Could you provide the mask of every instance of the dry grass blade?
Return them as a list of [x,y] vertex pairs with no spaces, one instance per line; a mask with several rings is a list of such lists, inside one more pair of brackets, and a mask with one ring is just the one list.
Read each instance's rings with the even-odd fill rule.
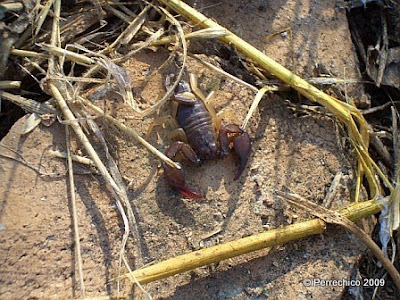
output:
[[257,109],[259,103],[266,92],[268,91],[277,90],[273,87],[271,87],[267,86],[269,87],[264,87],[260,89],[257,93],[247,114],[242,124],[241,128],[244,130],[247,126],[248,122],[256,109]]
[[130,267],[127,260],[126,259],[124,255],[123,260],[123,261],[131,277],[135,282],[135,283],[140,289],[144,294],[146,296],[146,300],[152,300],[152,299],[151,295],[147,292],[137,280]]
[[[128,219],[124,212],[124,207],[121,206],[121,201],[117,201],[117,206],[121,212],[122,217],[124,221],[125,231],[122,245],[120,251],[118,274],[120,274],[123,260],[125,255],[125,248],[127,241],[129,233],[129,228],[125,227],[129,224],[132,228],[132,231],[136,240],[138,247],[137,246],[139,261],[139,266],[142,262],[142,256],[139,237],[140,237],[136,217],[130,204],[126,191],[125,185],[116,163],[114,159],[111,155],[108,148],[106,141],[99,127],[93,120],[89,118],[87,122],[93,132],[101,143],[103,148],[106,155],[109,171],[116,183],[120,188],[122,198],[122,202],[127,209],[128,213]],[[84,115],[88,116],[85,110],[82,110]],[[117,284],[119,292],[119,286],[120,282],[118,280]]]
[[388,49],[389,45],[387,27],[387,23],[386,18],[382,10],[380,12],[381,17],[382,35],[382,47],[380,51],[379,63],[378,70],[376,78],[376,84],[379,88],[381,84],[383,79],[387,61],[388,55]]
[[391,201],[392,201],[391,205],[390,218],[390,228],[392,232],[400,228],[400,133],[398,125],[398,113],[394,106],[391,107],[392,117],[393,143],[394,155],[394,164],[395,164],[393,181],[395,182],[395,189],[391,196],[392,197]]
[[56,114],[56,109],[53,107],[49,105],[44,103],[40,103],[34,100],[25,98],[21,96],[2,91],[0,89],[0,98],[10,101],[19,106],[23,109],[27,111],[32,113],[36,113],[40,115],[43,114]]
[[[169,12],[162,8],[161,7],[162,12],[166,15],[168,20],[177,28],[183,50],[183,56],[181,68],[173,85],[168,90],[166,94],[156,103],[150,107],[144,110],[140,109],[136,101],[133,96],[131,84],[128,74],[120,67],[115,63],[125,60],[132,55],[143,48],[140,48],[132,51],[123,57],[113,61],[103,58],[97,59],[97,64],[88,70],[83,76],[84,78],[93,76],[96,73],[102,68],[106,69],[117,81],[120,91],[123,96],[125,102],[137,113],[142,116],[147,116],[155,112],[164,105],[167,100],[169,99],[178,83],[181,79],[183,75],[186,63],[187,55],[187,47],[182,28],[180,24]],[[76,88],[78,94],[84,86],[83,80]],[[154,34],[153,38],[156,39],[164,31],[160,31]],[[72,54],[63,50],[63,53],[72,57]],[[62,52],[58,51],[57,53],[61,54]],[[55,48],[50,48],[54,51]],[[126,73],[126,76],[122,75]]]
[[48,0],[47,2],[38,15],[35,21],[36,25],[35,23],[36,30],[35,28],[34,36],[37,36],[48,14],[50,10],[50,8],[53,4],[54,0]]
[[28,133],[32,131],[40,124],[42,120],[40,116],[38,114],[34,113],[33,113],[29,115],[25,121],[20,133],[23,135]]
[[[218,28],[214,29],[215,28],[207,28],[205,29],[197,30],[197,31],[189,33],[184,35],[184,38],[187,40],[211,39],[223,37],[223,36],[227,35],[226,31]],[[176,36],[168,36],[156,41],[151,43],[152,46],[157,46],[164,45],[177,42]]]
[[18,11],[23,9],[23,4],[19,2],[15,2],[11,3],[2,3],[0,4],[0,8],[1,8],[5,11]]
[[360,228],[350,220],[343,215],[337,212],[329,210],[318,205],[312,202],[297,195],[291,193],[287,193],[277,192],[283,198],[292,205],[299,208],[304,210],[323,220],[328,223],[339,225],[345,228],[355,235],[363,244],[369,248],[376,258],[380,261],[391,277],[398,289],[400,289],[400,275],[398,271],[391,262],[384,254],[374,241]]
[[0,81],[0,90],[11,89],[16,89],[20,88],[21,82],[19,81]]
[[104,49],[101,53],[105,54],[103,53],[109,52],[112,50],[116,50],[120,45],[124,45],[129,43],[139,30],[140,28],[144,23],[146,19],[148,11],[150,7],[151,6],[147,6],[146,8],[142,10],[142,11],[129,25],[118,37],[110,46]]
[[115,8],[108,4],[104,6],[105,9],[111,12],[111,13],[119,18],[124,21],[124,22],[129,24],[132,20],[132,18],[124,13]]
[[91,65],[95,63],[95,60],[81,54],[76,53],[68,50],[63,49],[59,47],[51,45],[43,45],[42,48],[46,50],[52,55],[57,56],[64,59],[65,58],[67,59],[75,62],[82,65]]
[[141,26],[143,25],[147,18],[147,14],[150,7],[151,6],[146,6],[140,13],[129,25],[124,31],[116,40],[117,44],[125,45],[131,42],[131,41],[140,29]]
[[124,61],[131,57],[143,49],[150,46],[151,45],[153,45],[153,43],[157,42],[164,33],[164,29],[160,28],[157,32],[153,33],[146,41],[133,44],[128,48],[133,50],[128,53],[121,58],[115,59],[114,62],[117,62]]
[[400,180],[398,179],[397,178],[396,187],[394,191],[391,196],[391,202],[392,200],[391,209],[391,222],[390,226],[392,232],[398,230],[400,226]]
[[332,181],[326,196],[324,200],[323,201],[323,205],[325,208],[329,208],[331,205],[337,193],[338,188],[340,188],[340,182],[343,175],[342,171],[338,171]]
[[[219,39],[227,43],[235,45],[237,50],[241,52],[258,65],[295,89],[307,98],[324,106],[346,125],[351,140],[357,152],[359,158],[359,162],[368,181],[372,196],[374,197],[380,194],[380,184],[375,175],[377,172],[386,185],[392,192],[393,187],[387,178],[376,165],[368,154],[369,137],[367,123],[360,112],[356,108],[333,97],[321,91],[270,58],[231,32],[227,30],[228,35]],[[204,28],[217,28],[226,29],[197,11],[182,1],[176,0],[159,0],[164,4],[178,13],[192,21],[192,23],[200,26]]]
[[26,57],[43,58],[47,57],[44,54],[33,51],[24,50],[16,49],[12,49],[10,53],[13,55],[17,56]]
[[398,112],[394,106],[391,107],[392,119],[393,140],[394,157],[395,165],[394,173],[395,175],[395,179],[399,184],[400,176],[400,132],[399,123],[398,123],[400,118]]
[[[133,273],[139,283],[146,283],[161,279],[206,265],[265,248],[278,245],[309,236],[323,233],[325,229],[325,223],[319,219],[315,219],[260,233],[236,240],[200,250],[177,256],[163,261],[150,266],[135,270]],[[353,221],[356,221],[379,212],[381,208],[380,204],[376,203],[372,200],[351,205],[339,211],[341,215]],[[123,275],[134,284],[134,280],[129,273]]]
[[55,75],[51,77],[56,80],[58,80],[72,82],[81,82],[93,84],[94,83],[103,84],[107,83],[105,79],[90,78],[76,77],[61,75],[62,76]]

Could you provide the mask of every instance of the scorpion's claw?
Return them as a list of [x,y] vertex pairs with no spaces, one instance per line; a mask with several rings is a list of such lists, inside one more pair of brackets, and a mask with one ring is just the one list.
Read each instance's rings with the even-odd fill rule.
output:
[[239,167],[235,174],[234,180],[237,180],[240,176],[244,170],[248,160],[251,149],[251,143],[250,136],[245,132],[243,132],[243,133],[235,137],[233,142],[235,153],[238,155],[239,159]]
[[229,142],[228,134],[234,135],[233,142],[233,147],[235,151],[239,158],[239,167],[235,174],[234,180],[237,180],[243,172],[247,163],[251,149],[251,143],[250,136],[242,129],[238,125],[234,124],[229,124],[222,127],[219,132],[219,140],[221,148],[220,152],[222,156],[226,155],[228,150],[230,141]]
[[184,196],[190,198],[195,199],[199,199],[203,198],[203,196],[191,190],[186,186],[184,176],[183,170],[171,167],[164,163],[163,164],[165,177],[169,185],[176,189],[176,190]]

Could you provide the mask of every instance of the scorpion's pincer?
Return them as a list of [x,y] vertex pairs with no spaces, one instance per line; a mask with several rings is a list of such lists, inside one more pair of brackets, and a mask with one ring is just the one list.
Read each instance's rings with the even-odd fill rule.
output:
[[[226,124],[220,129],[218,138],[221,147],[220,151],[220,155],[223,156],[227,154],[229,148],[230,140],[233,140],[233,148],[235,152],[239,159],[239,167],[235,174],[234,180],[237,180],[243,172],[245,168],[250,154],[251,148],[251,140],[249,135],[242,128],[235,124]],[[233,136],[230,138],[228,137],[228,133]]]
[[239,158],[239,167],[235,174],[234,180],[237,180],[243,172],[245,168],[250,154],[251,148],[251,140],[249,135],[245,132],[243,132],[243,133],[235,137],[233,143],[233,147],[235,151],[235,152]]

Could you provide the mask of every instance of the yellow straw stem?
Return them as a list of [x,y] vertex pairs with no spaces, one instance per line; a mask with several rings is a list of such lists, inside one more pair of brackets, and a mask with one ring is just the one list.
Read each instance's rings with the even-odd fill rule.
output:
[[[144,268],[131,272],[139,283],[146,283],[161,279],[206,265],[265,248],[281,244],[313,235],[322,234],[326,227],[324,222],[319,219],[311,220],[264,232],[229,242],[174,257]],[[380,212],[380,206],[372,200],[351,205],[338,211],[353,222],[376,213]],[[135,281],[129,272],[123,276],[129,278],[133,284]]]

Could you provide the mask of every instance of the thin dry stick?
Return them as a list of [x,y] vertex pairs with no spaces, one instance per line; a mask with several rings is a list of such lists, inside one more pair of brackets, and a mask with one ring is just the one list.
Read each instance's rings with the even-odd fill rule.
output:
[[0,156],[18,162],[34,171],[41,176],[45,176],[54,177],[62,175],[64,174],[62,174],[54,172],[55,173],[49,173],[41,171],[41,170],[45,168],[39,164],[39,165],[34,164],[27,161],[19,152],[0,142],[0,146],[3,147],[16,155],[17,156],[8,155],[4,153],[4,151],[0,152]]
[[82,296],[85,297],[85,289],[83,273],[83,266],[82,261],[80,241],[79,232],[77,212],[76,206],[75,187],[74,180],[73,167],[70,146],[70,136],[69,129],[68,125],[65,126],[66,134],[66,140],[67,156],[68,170],[70,190],[71,204],[74,233],[75,243],[76,256],[78,265],[78,269],[80,286],[82,292]]
[[[50,45],[54,47],[60,47],[60,31],[59,22],[61,7],[61,1],[59,0],[55,0],[55,2],[53,6],[54,14],[51,33],[50,41]],[[56,72],[55,57],[51,54],[48,60],[49,61],[48,68],[48,74],[55,74]],[[52,1],[54,0],[50,1],[48,2],[54,2]]]
[[[95,166],[94,162],[90,159],[89,158],[77,155],[71,153],[70,155],[73,161],[78,163],[91,166]],[[61,158],[67,158],[67,153],[56,150],[49,150],[49,154],[54,157]]]
[[148,10],[150,9],[150,6],[146,6],[141,12],[126,28],[115,40],[112,44],[100,52],[101,53],[103,54],[117,49],[120,45],[125,45],[129,43],[130,41],[136,34],[140,29],[140,28],[144,23],[147,17]]
[[141,143],[144,146],[152,153],[158,157],[163,161],[172,167],[180,169],[180,166],[150,144],[144,139],[132,128],[128,127],[109,115],[105,114],[103,110],[89,101],[81,97],[78,97],[81,102],[86,106],[93,110],[99,115],[104,117],[108,121],[125,133],[131,136]]
[[363,115],[374,113],[378,111],[382,110],[389,106],[400,103],[400,101],[392,101],[394,102],[389,101],[381,105],[369,108],[370,109],[365,109],[361,111]]
[[384,162],[387,166],[392,166],[393,164],[393,160],[391,155],[386,147],[380,139],[376,134],[373,129],[371,125],[370,128],[370,134],[371,144],[382,158]]
[[380,248],[376,244],[363,230],[356,225],[350,220],[341,214],[337,212],[329,210],[295,194],[289,193],[283,193],[277,191],[277,194],[284,198],[292,205],[302,209],[314,215],[328,223],[339,225],[345,228],[358,237],[358,239],[368,247],[376,258],[380,261],[391,277],[398,289],[400,289],[400,275],[398,271],[391,262],[384,254]]
[[[227,33],[223,30],[220,29],[206,28],[189,33],[184,36],[186,40],[212,39],[217,38],[218,38],[226,35]],[[177,42],[176,36],[167,36],[151,43],[152,46],[157,46],[169,44]]]
[[[325,223],[319,219],[311,220],[264,232],[233,241],[181,255],[160,262],[150,266],[135,270],[133,273],[138,281],[143,284],[164,278],[210,264],[265,248],[286,243],[295,240],[313,235],[322,234],[325,230]],[[340,210],[341,215],[353,221],[356,221],[379,212],[381,208],[379,204],[371,200],[355,204],[349,206]],[[124,276],[130,279],[131,283],[135,283],[129,273]]]
[[45,54],[32,51],[16,49],[12,49],[10,53],[13,55],[17,56],[28,57],[41,58],[45,58],[46,56]]
[[238,83],[247,87],[256,92],[260,91],[258,89],[258,88],[242,80],[237,77],[210,63],[202,59],[201,59],[194,55],[191,55],[191,57],[195,58],[195,59],[209,68],[225,76]]
[[399,229],[400,225],[400,134],[398,124],[398,115],[395,107],[393,106],[391,107],[392,119],[393,140],[394,158],[395,165],[394,168],[394,175],[393,180],[396,186],[395,190],[392,194],[392,201],[390,215],[390,226],[391,232]]
[[147,292],[137,280],[133,273],[133,272],[130,267],[128,262],[125,257],[124,255],[123,257],[123,261],[132,279],[133,278],[135,282],[135,283],[139,288],[146,296],[146,299],[151,300],[152,298],[149,292]]
[[134,44],[129,49],[133,49],[122,57],[117,58],[112,60],[114,63],[121,62],[125,61],[143,49],[150,46],[153,42],[158,40],[164,33],[164,29],[160,28],[158,31],[153,34],[145,41]]

